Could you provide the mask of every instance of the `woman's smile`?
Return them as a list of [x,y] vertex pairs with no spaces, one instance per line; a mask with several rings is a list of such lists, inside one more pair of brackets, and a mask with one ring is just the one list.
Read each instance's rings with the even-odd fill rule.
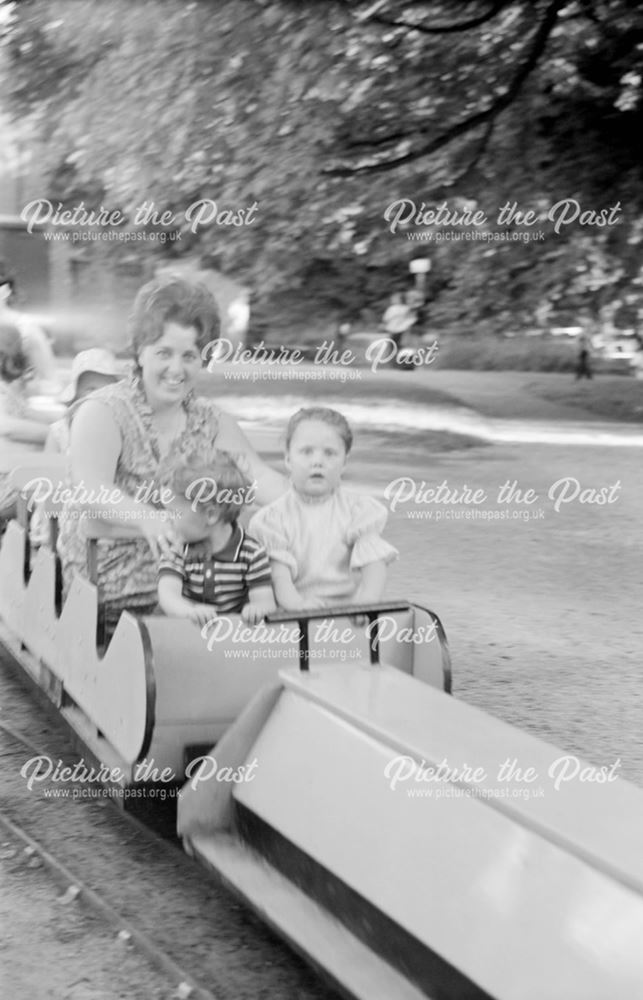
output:
[[141,349],[139,356],[143,382],[148,401],[153,408],[182,401],[193,386],[197,375],[201,368],[201,359],[197,344],[197,331],[193,326],[185,327],[173,322],[167,322],[162,337]]

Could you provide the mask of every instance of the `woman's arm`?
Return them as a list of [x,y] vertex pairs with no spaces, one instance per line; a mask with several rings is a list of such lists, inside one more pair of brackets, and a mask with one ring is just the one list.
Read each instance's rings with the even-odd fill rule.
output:
[[242,454],[247,461],[253,479],[257,485],[257,502],[261,505],[266,505],[279,497],[286,491],[288,484],[285,476],[273,469],[262,460],[239,427],[235,419],[226,413],[220,412],[220,418],[217,445],[223,450],[233,453],[237,452]]
[[35,378],[41,382],[57,382],[57,375],[55,357],[48,337],[39,325],[33,320],[22,315],[20,319],[19,326],[25,351],[34,371]]
[[11,440],[26,443],[44,444],[46,440],[48,432],[48,426],[36,420],[32,420],[7,416],[0,411],[0,434]]
[[[42,420],[36,415],[32,416],[26,411],[26,407],[21,408],[18,401],[12,402],[10,396],[3,391],[0,395],[0,435],[11,440],[28,443],[43,444],[46,439],[51,420]],[[17,412],[24,415],[16,416]]]
[[93,493],[97,499],[86,503],[86,507],[104,516],[102,523],[116,529],[113,536],[121,537],[145,537],[157,558],[168,549],[173,534],[171,523],[163,519],[160,512],[150,505],[136,500],[116,487],[115,480],[116,468],[122,445],[120,432],[108,408],[95,400],[87,400],[79,409],[72,422],[70,450],[72,479],[75,485],[82,485],[87,494]]

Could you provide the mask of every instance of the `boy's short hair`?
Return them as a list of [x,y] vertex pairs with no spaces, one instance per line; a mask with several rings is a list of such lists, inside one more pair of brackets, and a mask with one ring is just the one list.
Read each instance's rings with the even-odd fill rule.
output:
[[[169,484],[175,494],[191,502],[193,506],[202,508],[215,507],[219,511],[221,520],[225,523],[235,524],[245,503],[244,495],[250,485],[231,456],[226,452],[219,450],[214,453],[212,462],[205,463],[200,455],[195,454],[187,456],[183,462],[174,468]],[[222,491],[233,494],[234,499],[218,499]]]
[[300,408],[290,419],[286,431],[286,450],[290,447],[291,441],[298,426],[308,420],[317,420],[327,424],[335,429],[344,443],[346,454],[350,452],[353,441],[353,435],[349,423],[341,413],[331,408],[323,407]]

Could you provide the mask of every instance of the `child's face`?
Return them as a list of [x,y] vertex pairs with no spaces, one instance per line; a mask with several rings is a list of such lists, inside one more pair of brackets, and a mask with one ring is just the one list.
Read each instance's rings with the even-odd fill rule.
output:
[[217,522],[217,512],[215,507],[197,503],[196,509],[193,509],[192,501],[180,496],[176,496],[166,506],[173,516],[172,525],[178,536],[186,543],[196,542],[207,538],[213,525]]
[[346,451],[342,437],[334,427],[320,420],[312,419],[303,421],[296,429],[285,458],[286,465],[291,475],[293,485],[298,492],[311,496],[324,496],[333,492],[339,484],[346,460]]

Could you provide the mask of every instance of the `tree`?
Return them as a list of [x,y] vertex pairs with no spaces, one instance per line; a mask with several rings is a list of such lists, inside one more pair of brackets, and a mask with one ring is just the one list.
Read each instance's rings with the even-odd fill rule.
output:
[[[14,113],[35,123],[52,199],[122,208],[132,225],[143,202],[172,213],[178,239],[159,248],[164,254],[208,253],[264,295],[300,287],[306,300],[315,284],[315,308],[346,316],[385,298],[392,287],[407,281],[408,259],[430,250],[434,322],[471,331],[502,322],[532,326],[539,303],[573,303],[589,295],[598,307],[640,279],[642,196],[640,155],[643,18],[633,0],[478,0],[455,5],[446,2],[390,0],[224,0],[220,3],[138,0],[94,0],[27,0],[7,7],[11,15],[3,35],[7,68],[3,89]],[[383,216],[389,203],[404,198],[431,207],[446,201],[452,211],[483,211],[486,240],[414,243],[405,227],[392,234]],[[547,217],[550,206],[569,197],[595,212],[621,201],[622,224],[600,229],[574,223],[555,233]],[[538,214],[548,237],[544,243],[494,240],[499,208],[508,201]],[[196,226],[185,210],[204,198],[216,203],[219,221]],[[257,204],[251,224],[225,225],[232,212]],[[440,227],[417,227],[422,232],[444,235]]]

